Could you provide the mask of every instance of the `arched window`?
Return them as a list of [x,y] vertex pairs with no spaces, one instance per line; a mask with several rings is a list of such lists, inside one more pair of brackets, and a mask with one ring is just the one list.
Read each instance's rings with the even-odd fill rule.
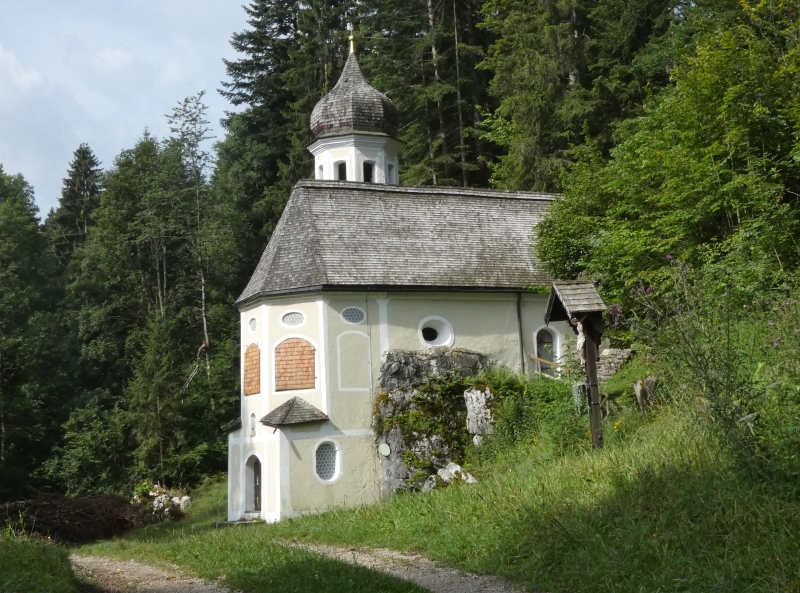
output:
[[321,164],[318,168],[318,172],[317,179],[321,179],[320,180],[324,179],[324,174],[323,176],[324,171],[323,167]]
[[[536,345],[537,357],[550,362],[554,362],[554,338],[552,333],[547,329],[540,329],[536,335]],[[552,365],[539,361],[539,367],[541,372],[547,374],[552,374],[554,369]]]
[[245,351],[244,360],[244,395],[251,395],[260,393],[260,350],[256,344],[250,344]]
[[388,164],[387,171],[387,178],[386,180],[387,184],[394,184],[396,183],[395,178],[395,168],[394,164]]
[[251,413],[250,418],[250,436],[255,438],[256,434],[256,417],[254,413]]
[[337,176],[337,180],[347,180],[347,169],[346,162],[342,161],[335,164]]
[[300,338],[290,338],[280,343],[275,350],[275,391],[315,389],[315,350],[312,344]]
[[373,183],[373,177],[374,167],[373,163],[369,162],[363,162],[363,181],[367,183]]

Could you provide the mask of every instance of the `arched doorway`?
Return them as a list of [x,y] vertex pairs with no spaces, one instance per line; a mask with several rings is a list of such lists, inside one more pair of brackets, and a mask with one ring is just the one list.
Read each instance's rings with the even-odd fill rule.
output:
[[260,460],[255,456],[251,456],[246,463],[245,472],[245,513],[260,513],[262,504],[262,469]]

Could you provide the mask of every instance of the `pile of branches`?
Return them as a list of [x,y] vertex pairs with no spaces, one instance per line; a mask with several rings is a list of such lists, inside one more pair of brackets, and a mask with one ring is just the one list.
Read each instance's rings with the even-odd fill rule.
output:
[[143,506],[133,504],[121,497],[112,495],[91,496],[79,498],[69,498],[53,495],[44,495],[36,499],[0,504],[0,525],[9,525],[12,529],[26,534],[52,538],[61,541],[75,543],[115,537],[135,527],[156,522],[151,510]]

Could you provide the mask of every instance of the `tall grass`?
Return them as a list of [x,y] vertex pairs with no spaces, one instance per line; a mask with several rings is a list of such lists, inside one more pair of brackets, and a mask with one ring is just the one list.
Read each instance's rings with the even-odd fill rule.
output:
[[[213,505],[205,506],[205,520],[138,531],[120,540],[92,545],[82,551],[162,563],[173,562],[209,579],[225,574],[227,585],[248,590],[385,591],[415,590],[408,585],[366,571],[275,544],[290,540],[414,551],[468,571],[499,574],[533,591],[618,592],[643,591],[764,592],[800,592],[800,505],[757,480],[745,480],[735,471],[736,459],[694,413],[673,404],[647,417],[632,409],[608,421],[606,447],[603,451],[575,450],[561,454],[534,440],[519,443],[496,464],[479,470],[480,484],[401,496],[371,507],[330,512],[269,525],[217,530],[208,528]],[[212,486],[211,497],[220,502],[222,482]],[[204,508],[204,496],[199,495],[196,508]]]
[[800,323],[799,290],[780,292],[771,299],[752,300],[750,294],[739,290],[736,286],[709,275],[695,275],[678,263],[674,272],[672,290],[660,295],[643,293],[642,304],[648,314],[636,324],[648,334],[660,364],[663,392],[673,400],[694,407],[718,433],[724,445],[737,457],[737,470],[747,472],[787,490],[787,494],[796,496],[800,485]]
[[800,507],[754,482],[742,482],[731,469],[731,460],[720,454],[712,436],[683,415],[665,410],[655,422],[630,430],[625,426],[633,413],[621,418],[617,433],[610,427],[606,450],[540,458],[536,450],[518,451],[516,464],[506,464],[503,471],[486,473],[478,485],[397,498],[383,504],[354,511],[343,510],[294,520],[263,528],[272,537],[321,541],[343,545],[383,546],[403,550],[414,550],[467,570],[500,574],[535,591],[707,591],[800,592]]
[[76,593],[77,583],[70,566],[67,549],[48,540],[33,538],[18,533],[7,526],[4,530],[0,530],[0,593]]

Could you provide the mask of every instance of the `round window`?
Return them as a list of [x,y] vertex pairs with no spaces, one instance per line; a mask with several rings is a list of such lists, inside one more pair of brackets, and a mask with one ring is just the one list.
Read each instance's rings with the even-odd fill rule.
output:
[[434,316],[424,318],[420,323],[418,330],[419,338],[423,345],[428,347],[447,346],[452,346],[454,339],[454,334],[452,325],[446,320],[440,317]]
[[304,320],[304,315],[300,312],[294,311],[296,312],[292,312],[284,314],[282,318],[282,323],[287,326],[298,326],[303,324]]
[[322,480],[328,481],[334,478],[337,468],[337,454],[335,446],[329,442],[321,443],[317,448],[315,458],[315,468],[317,476]]
[[344,322],[350,324],[360,324],[365,321],[366,317],[365,311],[357,307],[348,307],[343,309],[341,313],[341,317]]
[[251,318],[248,323],[249,329],[254,332],[257,328],[257,321],[255,318]]

